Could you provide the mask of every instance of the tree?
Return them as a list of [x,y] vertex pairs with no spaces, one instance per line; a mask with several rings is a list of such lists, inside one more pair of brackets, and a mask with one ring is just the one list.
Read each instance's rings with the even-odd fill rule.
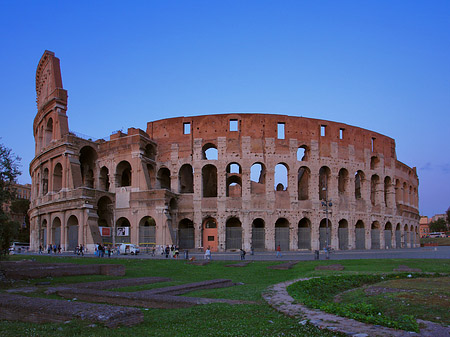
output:
[[449,207],[446,212],[446,216],[447,224],[450,225],[450,207]]
[[430,232],[443,232],[447,230],[447,224],[445,220],[446,219],[441,218],[437,220],[430,223],[429,228],[430,228]]
[[11,241],[17,233],[17,223],[13,222],[8,215],[4,211],[4,205],[7,203],[11,203],[15,196],[15,192],[13,185],[18,175],[20,175],[20,171],[18,167],[20,160],[20,158],[14,155],[10,149],[1,144],[0,145],[0,256],[8,254]]

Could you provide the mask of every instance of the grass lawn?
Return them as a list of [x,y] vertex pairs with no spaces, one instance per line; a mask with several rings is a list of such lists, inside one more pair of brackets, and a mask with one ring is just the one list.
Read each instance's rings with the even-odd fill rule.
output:
[[[305,277],[338,275],[354,275],[372,273],[389,273],[402,264],[414,268],[420,268],[424,272],[450,272],[450,260],[413,259],[306,261],[302,261],[289,270],[280,270],[268,269],[267,266],[279,263],[274,261],[262,261],[254,262],[242,268],[233,268],[225,267],[231,261],[214,261],[204,266],[189,265],[182,260],[120,259],[105,259],[35,256],[36,260],[43,262],[63,262],[84,264],[93,263],[112,263],[125,264],[127,269],[126,277],[158,276],[171,278],[172,282],[122,289],[128,291],[221,278],[226,278],[242,285],[232,287],[198,291],[186,295],[216,298],[222,298],[252,301],[252,304],[231,305],[227,304],[213,304],[177,309],[142,309],[145,318],[143,323],[132,327],[123,327],[111,329],[99,325],[91,326],[90,322],[74,321],[63,323],[53,323],[37,324],[17,322],[0,321],[0,336],[159,336],[339,336],[339,334],[319,330],[311,325],[299,325],[300,319],[291,318],[280,314],[265,303],[260,294],[271,285],[284,281]],[[96,275],[92,276],[55,278],[51,280],[52,285],[59,284],[114,279],[114,277]],[[346,268],[340,272],[314,270],[317,265],[335,264],[340,263]],[[14,282],[14,287],[23,287],[43,280]],[[45,296],[42,291],[32,296]],[[420,286],[426,288],[426,281]]]

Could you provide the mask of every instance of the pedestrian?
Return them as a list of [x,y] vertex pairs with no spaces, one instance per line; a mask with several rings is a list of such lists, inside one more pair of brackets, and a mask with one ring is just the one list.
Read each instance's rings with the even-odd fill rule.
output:
[[152,249],[152,255],[154,258],[155,254],[155,246],[153,246]]
[[211,251],[209,246],[208,246],[205,252],[204,258],[208,260],[211,260]]
[[79,250],[78,254],[80,254],[80,252],[83,257],[84,255],[84,251],[83,253],[84,248],[82,244],[79,245]]
[[279,244],[276,249],[276,258],[280,257],[280,258],[282,257],[281,250],[281,248]]
[[49,254],[50,254],[52,249],[52,245],[50,243],[47,248],[48,255]]
[[61,254],[61,246],[59,243],[57,250],[58,248],[58,253]]
[[245,260],[246,251],[241,248],[240,251],[240,260]]
[[57,251],[57,247],[55,243],[53,246],[53,251],[55,255]]
[[170,251],[170,249],[168,245],[167,245],[165,249],[165,257],[168,258]]
[[179,255],[179,249],[177,245],[175,248],[174,254],[174,258],[176,258],[177,259]]
[[254,253],[254,249],[252,244],[251,246],[251,254],[253,257]]
[[42,245],[39,245],[39,254],[42,254],[43,252],[43,250]]

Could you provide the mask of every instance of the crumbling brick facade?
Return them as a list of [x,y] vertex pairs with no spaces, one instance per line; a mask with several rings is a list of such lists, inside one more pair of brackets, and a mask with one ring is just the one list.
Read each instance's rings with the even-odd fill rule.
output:
[[308,118],[266,114],[228,114],[173,118],[149,122],[146,131],[130,128],[127,133],[117,132],[107,140],[87,140],[69,131],[67,117],[67,92],[63,89],[58,58],[46,50],[39,63],[36,78],[38,112],[34,121],[36,156],[30,165],[32,179],[31,230],[32,250],[49,243],[61,244],[68,251],[80,243],[91,249],[95,243],[129,242],[141,245],[179,244],[181,248],[194,249],[209,247],[214,251],[239,249],[274,250],[279,244],[283,250],[321,250],[328,244],[337,249],[379,249],[417,246],[419,222],[418,199],[418,179],[416,170],[396,160],[395,140],[372,131],[340,123]]

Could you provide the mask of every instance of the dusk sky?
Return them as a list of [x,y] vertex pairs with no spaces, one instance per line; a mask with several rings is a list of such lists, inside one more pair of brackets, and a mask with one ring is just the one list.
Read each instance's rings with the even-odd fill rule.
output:
[[22,158],[20,183],[31,183],[28,167],[34,155],[33,121],[36,111],[35,75],[38,62],[45,50],[53,51],[61,61],[63,85],[69,94],[68,117],[70,130],[96,138],[103,138],[118,130],[126,131],[130,126],[145,130],[148,121],[172,117],[238,112],[270,113],[314,118],[340,122],[378,132],[396,140],[397,160],[417,169],[419,180],[419,198],[420,214],[429,216],[446,211],[450,204],[450,1],[232,1],[26,1],[0,0],[0,85],[1,101],[0,142]]

